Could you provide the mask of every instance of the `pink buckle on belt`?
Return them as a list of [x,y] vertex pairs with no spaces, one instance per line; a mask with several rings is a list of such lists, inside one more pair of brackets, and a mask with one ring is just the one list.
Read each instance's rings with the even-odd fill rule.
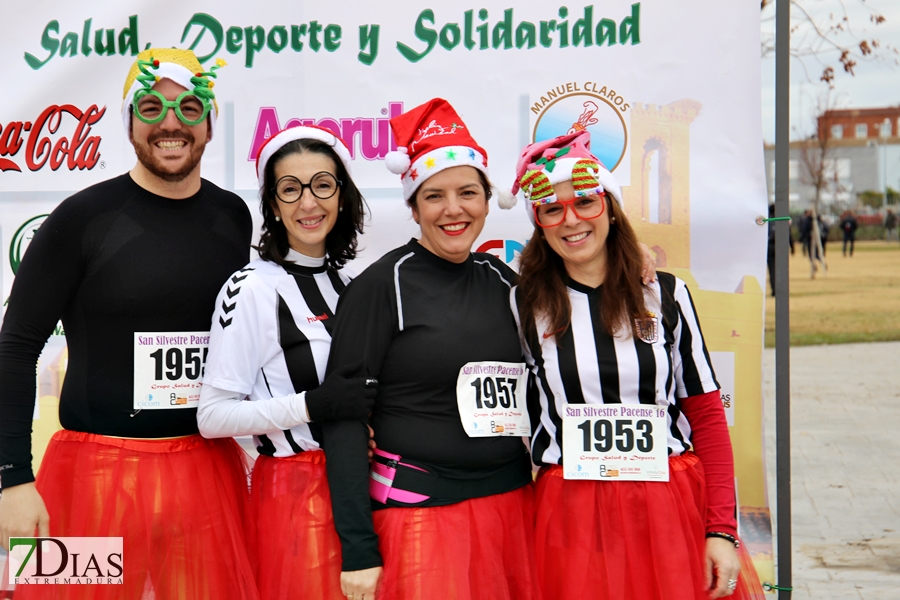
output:
[[374,452],[374,458],[371,465],[369,487],[370,497],[385,505],[389,499],[404,503],[411,504],[419,503],[429,499],[428,496],[394,488],[393,483],[398,466],[415,469],[424,472],[428,472],[423,469],[409,464],[400,462],[401,456],[387,452],[377,448]]

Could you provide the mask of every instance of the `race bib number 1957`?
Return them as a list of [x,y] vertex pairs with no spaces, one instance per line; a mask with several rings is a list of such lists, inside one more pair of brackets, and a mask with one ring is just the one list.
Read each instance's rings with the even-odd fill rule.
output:
[[197,407],[205,362],[208,351],[209,332],[135,332],[134,337],[134,408],[144,410],[179,409]]
[[457,398],[461,424],[469,437],[515,436],[531,436],[531,428],[526,403],[526,389],[527,375],[524,363],[513,363],[484,361],[467,363],[460,371],[457,383]]

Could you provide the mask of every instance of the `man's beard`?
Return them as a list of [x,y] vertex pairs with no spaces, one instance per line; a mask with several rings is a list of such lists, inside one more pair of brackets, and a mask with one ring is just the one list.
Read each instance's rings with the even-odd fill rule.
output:
[[[185,179],[199,164],[205,149],[205,143],[197,144],[193,135],[189,132],[159,132],[150,136],[145,144],[136,142],[133,145],[139,162],[151,173],[161,179],[168,182],[179,182]],[[159,139],[183,139],[190,145],[191,149],[189,159],[181,168],[174,172],[167,162],[154,156],[152,148]]]

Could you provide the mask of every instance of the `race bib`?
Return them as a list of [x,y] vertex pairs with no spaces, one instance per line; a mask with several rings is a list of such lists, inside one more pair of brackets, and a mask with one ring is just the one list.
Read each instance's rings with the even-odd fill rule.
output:
[[563,418],[563,470],[565,479],[586,479],[616,481],[669,481],[666,408],[654,405],[565,404]]
[[197,406],[208,348],[210,332],[135,332],[134,337],[134,409],[142,410],[184,409]]
[[531,427],[526,405],[526,387],[527,375],[524,363],[514,363],[485,361],[467,363],[460,371],[457,384],[457,399],[460,418],[463,428],[469,437],[520,436],[531,436]]

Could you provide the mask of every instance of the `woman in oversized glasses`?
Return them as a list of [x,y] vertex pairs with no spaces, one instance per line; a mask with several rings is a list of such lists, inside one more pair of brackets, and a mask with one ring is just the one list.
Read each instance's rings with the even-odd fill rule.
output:
[[263,222],[258,258],[233,275],[218,294],[198,411],[199,430],[207,437],[252,435],[260,455],[254,467],[251,488],[251,520],[255,522],[259,553],[258,584],[261,597],[275,599],[294,597],[340,600],[341,551],[333,523],[319,423],[332,418],[365,418],[374,400],[374,382],[336,372],[323,382],[338,297],[350,279],[342,267],[356,255],[357,236],[363,230],[364,200],[349,175],[351,155],[345,145],[328,130],[303,126],[285,130],[270,138],[260,150],[257,165]]
[[536,486],[535,550],[538,581],[544,597],[600,600],[625,598],[697,600],[727,596],[763,597],[751,562],[737,540],[732,449],[717,384],[686,283],[669,274],[659,273],[658,282],[641,285],[641,250],[621,205],[621,190],[611,175],[590,152],[590,133],[582,131],[527,146],[519,161],[514,192],[521,186],[536,230],[521,256],[519,280],[512,297],[525,346],[530,377],[529,410],[532,420],[532,460],[541,467]]

